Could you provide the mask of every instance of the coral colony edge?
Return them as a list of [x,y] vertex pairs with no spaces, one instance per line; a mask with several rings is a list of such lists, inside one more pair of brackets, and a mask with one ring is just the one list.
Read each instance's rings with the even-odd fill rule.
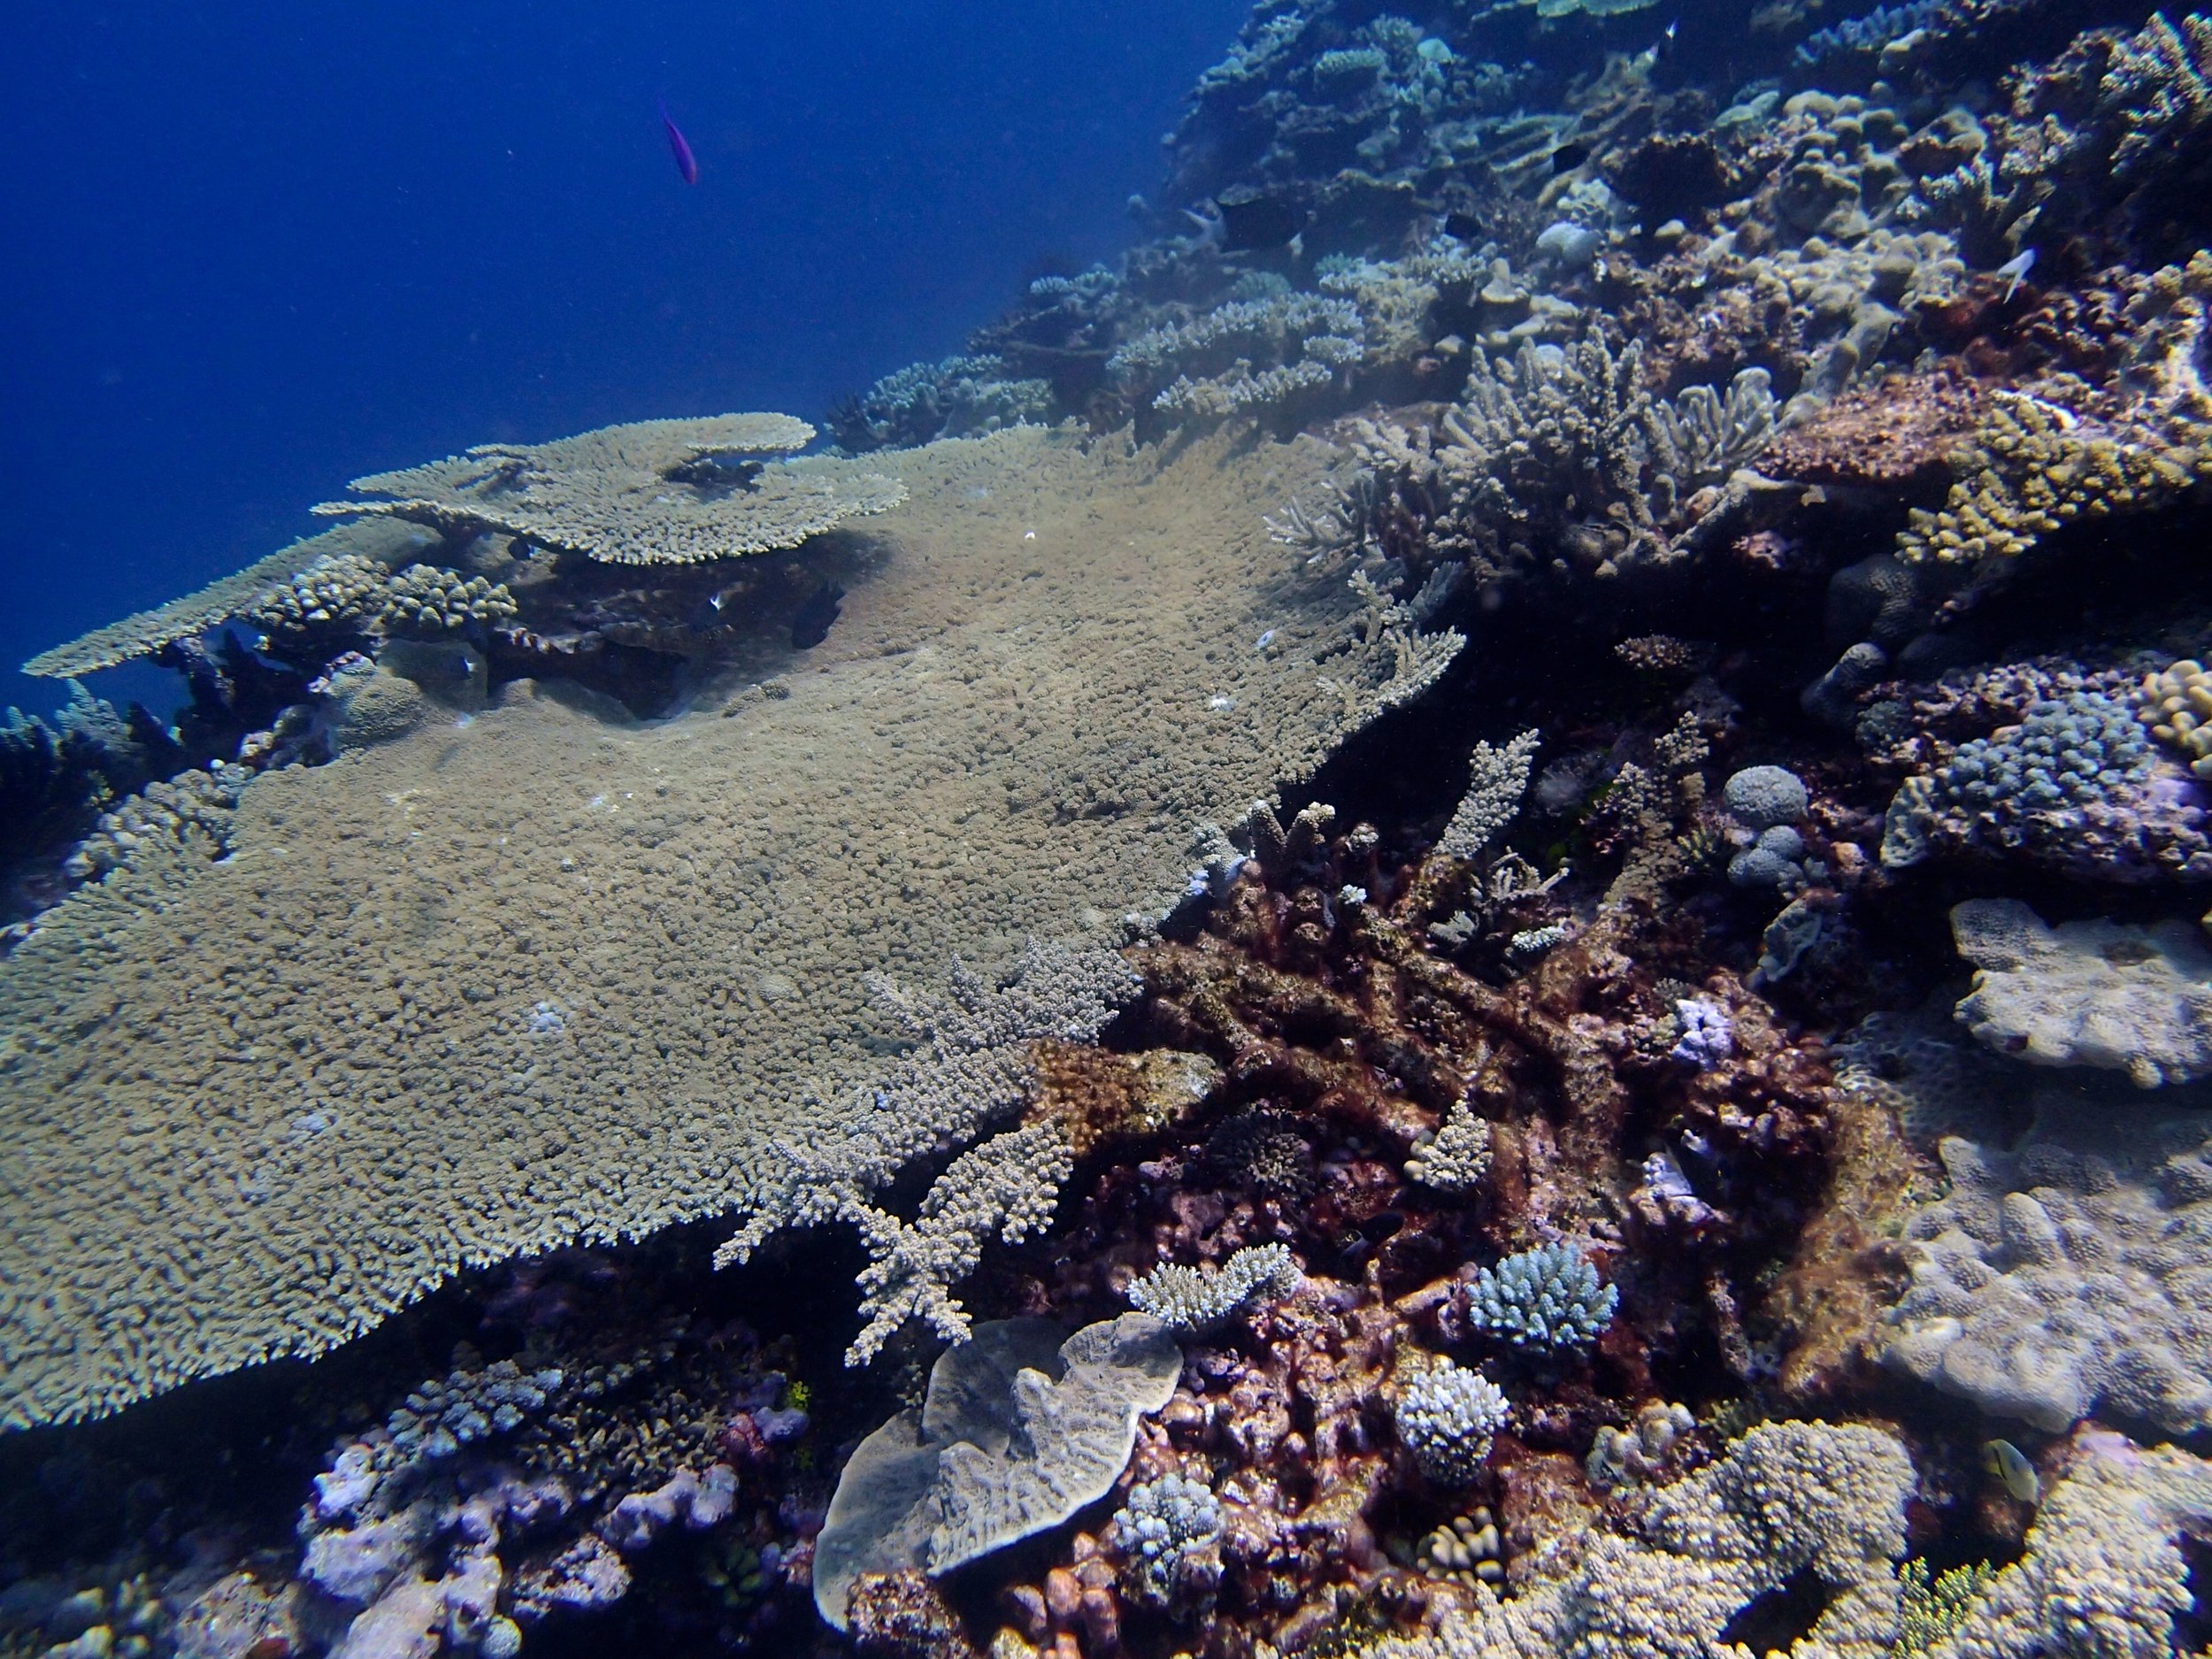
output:
[[618,1652],[1159,1659],[2154,1656],[2212,1644],[2212,19],[2125,4],[1922,0],[1863,12],[1796,0],[1668,15],[1630,0],[1410,6],[1265,0],[1189,97],[1143,237],[1115,266],[1039,278],[957,357],[893,373],[830,413],[683,416],[469,452],[356,481],[301,539],[211,587],[44,652],[29,670],[64,680],[150,661],[189,692],[173,720],[93,695],[1,731],[0,1655],[83,1659],[396,1659]]

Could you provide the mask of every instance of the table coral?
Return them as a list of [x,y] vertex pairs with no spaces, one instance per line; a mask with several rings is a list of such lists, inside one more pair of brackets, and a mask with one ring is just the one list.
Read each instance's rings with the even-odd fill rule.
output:
[[902,483],[849,463],[759,461],[798,449],[814,436],[810,425],[780,415],[744,414],[635,422],[532,446],[483,445],[443,461],[356,480],[350,487],[359,499],[325,503],[314,511],[330,516],[384,515],[467,534],[492,531],[612,563],[680,563],[732,557],[789,547],[849,518],[886,511],[905,497]]
[[[1265,447],[1239,457],[1198,444],[1166,468],[1022,430],[916,453],[901,463],[930,493],[883,527],[902,550],[890,574],[856,591],[815,671],[768,695],[652,727],[611,728],[549,697],[517,695],[459,733],[440,722],[330,766],[262,773],[240,797],[230,857],[81,887],[0,965],[8,1097],[39,1104],[16,1121],[10,1157],[24,1180],[0,1295],[1,1418],[19,1423],[102,1413],[186,1379],[342,1342],[472,1262],[744,1208],[781,1219],[798,1200],[796,1152],[876,1188],[909,1158],[975,1135],[999,1094],[969,1089],[955,1057],[898,1112],[874,1103],[895,1061],[868,1048],[884,1025],[867,975],[939,985],[956,951],[1002,971],[1022,934],[1049,927],[1094,950],[1121,941],[1118,917],[1176,902],[1187,879],[1173,826],[1187,826],[1312,766],[1391,696],[1397,640],[1325,573],[1286,589],[1262,514],[1322,470],[1317,446]],[[290,1138],[303,1108],[337,1100],[334,1133]],[[568,1011],[563,1033],[531,1036],[528,1012],[549,998]],[[1263,627],[1277,629],[1277,655],[1248,649]],[[1317,658],[1338,689],[1315,703]]]

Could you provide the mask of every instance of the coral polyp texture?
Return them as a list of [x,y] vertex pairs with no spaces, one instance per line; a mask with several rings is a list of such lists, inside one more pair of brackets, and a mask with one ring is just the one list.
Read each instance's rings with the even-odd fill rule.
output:
[[1001,978],[1028,933],[1088,949],[1118,942],[1120,917],[1179,900],[1183,828],[1302,775],[1393,698],[1402,641],[1325,573],[1285,588],[1263,511],[1310,483],[1325,457],[1314,445],[1121,458],[1033,430],[942,444],[901,458],[918,495],[881,533],[897,550],[888,575],[846,597],[846,619],[809,674],[710,715],[653,727],[612,727],[520,687],[458,737],[442,718],[329,767],[267,773],[243,792],[224,862],[146,856],[76,892],[0,965],[0,1064],[11,1107],[8,1241],[0,1258],[0,1417],[16,1424],[96,1415],[188,1378],[342,1342],[472,1263],[736,1209],[780,1219],[795,1215],[807,1170],[827,1165],[861,1193],[1003,1103],[1002,1070],[977,1090],[954,1061],[891,1098],[871,975],[940,986],[958,955]]
[[789,548],[847,519],[886,511],[903,499],[906,487],[895,478],[837,461],[789,462],[778,458],[805,445],[815,434],[809,424],[780,414],[744,414],[632,423],[531,446],[482,445],[447,460],[357,480],[349,487],[361,500],[325,503],[315,511],[331,515],[380,514],[420,523],[447,533],[502,532],[552,549],[619,564],[695,563]]

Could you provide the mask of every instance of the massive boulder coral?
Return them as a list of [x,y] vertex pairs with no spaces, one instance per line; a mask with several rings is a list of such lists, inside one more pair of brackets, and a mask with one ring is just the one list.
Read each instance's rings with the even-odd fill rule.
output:
[[354,480],[349,488],[365,499],[324,503],[314,511],[328,516],[386,515],[454,533],[501,532],[549,548],[625,564],[694,563],[788,548],[850,518],[887,511],[904,497],[903,484],[843,461],[759,461],[797,450],[815,435],[808,423],[779,414],[739,414],[630,423],[533,446],[480,445],[459,457]]
[[2212,1071],[2212,954],[2191,924],[2170,920],[2145,929],[2100,919],[2047,926],[2025,904],[2015,900],[1974,900],[1954,907],[1951,920],[1959,953],[1977,967],[1973,989],[1958,1005],[1958,1018],[1989,1048],[2042,1065],[2083,1065],[2123,1071],[2140,1088],[2186,1082]]
[[1910,1284],[1893,1312],[1887,1360],[1900,1370],[1992,1412],[2057,1432],[2094,1411],[2187,1434],[2212,1425],[2212,1346],[2201,1314],[2208,1287],[2204,1241],[2212,1235],[2212,1121],[2200,1115],[2155,1118],[2114,1133],[2108,1108],[2101,1132],[2082,1112],[2057,1115],[2015,1153],[1949,1136],[1939,1147],[1953,1190],[1912,1215],[1906,1226],[1913,1254]]
[[997,1096],[978,1097],[956,1066],[879,1109],[893,1071],[869,977],[938,985],[956,953],[997,981],[1029,933],[1094,950],[1183,896],[1189,826],[1310,773],[1343,737],[1402,695],[1399,662],[1455,644],[1448,634],[1412,643],[1329,577],[1286,575],[1263,512],[1323,474],[1321,446],[1194,446],[1171,463],[1026,429],[902,455],[915,498],[881,529],[893,554],[803,675],[656,726],[608,726],[523,685],[461,732],[437,721],[329,767],[265,773],[244,791],[221,864],[157,859],[81,888],[0,966],[0,1071],[9,1231],[0,1248],[0,1419],[16,1425],[97,1415],[189,1378],[334,1347],[470,1264],[578,1239],[610,1240],[733,1208],[787,1219],[804,1170],[829,1163],[866,1193],[920,1152],[973,1137]]

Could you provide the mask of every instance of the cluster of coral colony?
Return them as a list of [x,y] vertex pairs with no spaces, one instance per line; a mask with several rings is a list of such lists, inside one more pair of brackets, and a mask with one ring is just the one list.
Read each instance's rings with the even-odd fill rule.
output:
[[957,357],[893,373],[833,413],[827,456],[787,416],[652,422],[360,480],[330,528],[209,589],[49,652],[33,668],[63,677],[148,657],[184,674],[191,701],[173,723],[93,696],[0,732],[0,852],[14,950],[64,897],[120,881],[150,843],[224,848],[233,816],[271,772],[334,764],[494,707],[516,680],[559,681],[610,725],[771,698],[874,571],[913,448],[1041,425],[1081,445],[1314,455],[1266,519],[1284,580],[1324,576],[1405,671],[1335,758],[1181,840],[1189,892],[1085,978],[1038,945],[1021,976],[908,1004],[909,1059],[985,1104],[916,1131],[878,1094],[887,1156],[797,1148],[773,1213],[477,1267],[323,1358],[218,1375],[83,1424],[33,1420],[0,1441],[0,1655],[67,1659],[401,1659],[588,1651],[1244,1659],[1265,1655],[2161,1655],[2212,1643],[2212,1095],[2211,566],[2212,21],[2120,0],[1908,0],[1861,15],[1809,0],[1700,7],[1262,1],[1172,134],[1149,236],[1115,267],[1041,277]]

